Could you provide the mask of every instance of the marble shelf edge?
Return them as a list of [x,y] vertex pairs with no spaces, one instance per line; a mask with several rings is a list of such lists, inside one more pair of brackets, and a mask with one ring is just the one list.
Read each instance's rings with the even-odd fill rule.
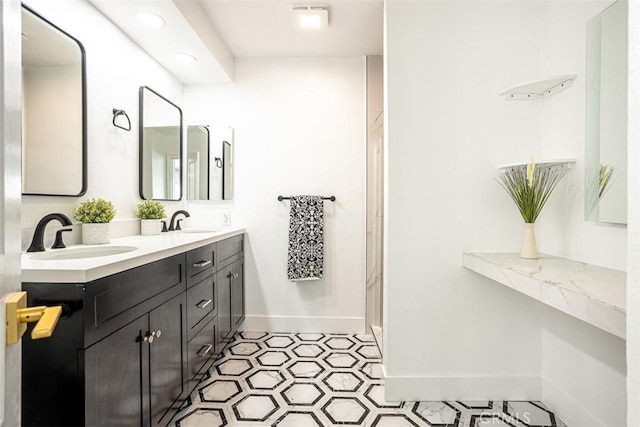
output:
[[462,262],[464,267],[503,285],[614,335],[626,340],[626,272],[591,265],[568,259],[541,254],[539,260],[523,260],[515,253],[478,253],[464,252]]

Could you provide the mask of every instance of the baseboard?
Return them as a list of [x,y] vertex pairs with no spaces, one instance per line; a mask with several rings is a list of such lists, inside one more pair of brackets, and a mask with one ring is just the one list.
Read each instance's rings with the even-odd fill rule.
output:
[[240,329],[245,331],[268,332],[294,332],[317,333],[365,333],[365,321],[364,317],[360,318],[336,317],[314,317],[292,316],[255,316],[247,315]]
[[578,403],[568,395],[546,380],[542,378],[542,402],[562,420],[567,426],[594,427],[604,427],[607,426],[584,407]]
[[453,400],[528,400],[539,401],[541,397],[541,389],[540,376],[509,376],[487,377],[397,377],[385,375],[385,401],[430,401]]

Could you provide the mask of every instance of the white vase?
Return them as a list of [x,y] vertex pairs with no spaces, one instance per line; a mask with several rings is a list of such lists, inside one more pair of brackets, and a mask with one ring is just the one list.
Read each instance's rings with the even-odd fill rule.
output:
[[82,223],[82,243],[86,245],[103,244],[109,243],[109,223]]
[[157,235],[161,233],[161,219],[141,219],[141,235]]
[[536,242],[534,228],[535,223],[524,223],[524,236],[522,248],[520,257],[527,259],[538,259],[538,255]]

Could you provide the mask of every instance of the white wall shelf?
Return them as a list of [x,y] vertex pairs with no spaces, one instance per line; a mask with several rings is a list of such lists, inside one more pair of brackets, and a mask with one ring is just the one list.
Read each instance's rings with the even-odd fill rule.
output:
[[541,98],[548,97],[572,86],[573,81],[578,75],[561,75],[563,76],[558,76],[522,84],[505,90],[498,94],[504,96],[505,100],[533,100]]
[[463,253],[463,266],[501,284],[623,339],[626,337],[626,272],[597,266],[563,258],[540,254],[540,260],[521,259],[517,253]]
[[[537,161],[534,160],[536,166],[552,166],[562,168],[572,169],[574,164],[576,163],[576,159],[553,159],[555,160]],[[498,167],[498,169],[506,169],[514,167],[526,166],[529,162],[523,163],[525,162],[516,163],[503,165]]]

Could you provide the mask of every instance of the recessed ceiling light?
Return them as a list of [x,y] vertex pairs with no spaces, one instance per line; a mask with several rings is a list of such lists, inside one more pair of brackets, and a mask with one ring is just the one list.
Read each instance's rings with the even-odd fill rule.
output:
[[165,26],[166,22],[164,18],[157,14],[149,11],[139,11],[134,14],[136,20],[143,25],[149,27],[155,28],[159,28]]
[[197,58],[191,55],[184,53],[176,53],[174,56],[175,61],[179,64],[181,65],[188,66],[194,65],[198,62]]
[[326,6],[292,6],[292,14],[295,28],[303,30],[310,30],[323,29],[328,27],[328,10]]

